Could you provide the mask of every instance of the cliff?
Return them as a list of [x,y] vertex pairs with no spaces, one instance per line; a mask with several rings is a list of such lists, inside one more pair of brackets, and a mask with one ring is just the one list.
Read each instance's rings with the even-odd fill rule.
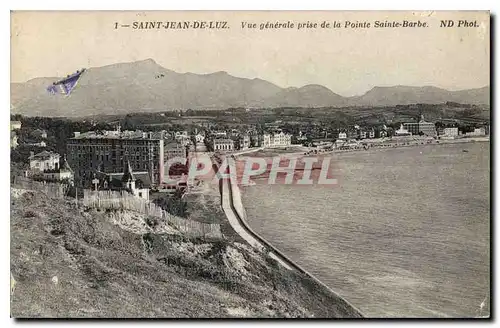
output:
[[171,226],[162,225],[136,213],[126,212],[104,212],[76,207],[72,201],[53,199],[41,193],[11,188],[11,275],[16,282],[11,294],[11,315],[17,318],[56,317],[114,317],[127,318],[146,317],[150,318],[167,317],[359,317],[358,313],[341,302],[305,276],[285,269],[268,256],[230,238],[205,240],[188,238]]

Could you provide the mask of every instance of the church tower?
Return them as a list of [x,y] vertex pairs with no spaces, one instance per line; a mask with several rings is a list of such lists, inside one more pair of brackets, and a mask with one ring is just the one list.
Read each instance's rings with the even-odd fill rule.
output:
[[133,171],[131,167],[130,162],[131,161],[127,160],[127,165],[125,169],[124,176],[123,174],[122,181],[123,187],[128,189],[133,190],[135,189],[135,182],[136,180],[134,176]]

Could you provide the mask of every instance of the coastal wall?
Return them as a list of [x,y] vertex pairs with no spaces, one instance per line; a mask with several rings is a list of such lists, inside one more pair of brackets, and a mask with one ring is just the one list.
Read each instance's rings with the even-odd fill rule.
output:
[[231,225],[236,232],[251,245],[256,248],[268,252],[268,255],[275,260],[286,269],[296,271],[306,276],[330,292],[343,303],[347,307],[351,308],[358,316],[363,317],[362,313],[355,307],[314,276],[290,259],[249,227],[246,221],[247,217],[246,212],[242,203],[241,192],[236,180],[228,179],[223,179],[221,191],[222,205],[224,211]]

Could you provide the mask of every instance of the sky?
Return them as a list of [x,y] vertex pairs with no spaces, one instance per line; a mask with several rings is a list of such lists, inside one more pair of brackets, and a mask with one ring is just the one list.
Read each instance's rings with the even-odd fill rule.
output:
[[[375,86],[409,85],[414,86],[430,85],[452,90],[484,87],[490,83],[490,57],[489,12],[352,12],[333,11],[285,12],[161,12],[76,12],[16,12],[11,13],[11,82],[23,82],[36,77],[62,77],[81,68],[96,67],[151,58],[164,67],[181,73],[190,72],[202,74],[223,71],[238,77],[265,79],[282,87],[299,87],[309,84],[320,84],[343,96],[361,95]],[[156,29],[142,30],[120,27],[115,30],[115,24],[131,24],[144,21],[178,22],[227,21],[228,29]],[[426,23],[428,27],[374,28],[374,21],[401,22],[405,20]],[[294,23],[294,28],[260,29],[260,23]],[[477,27],[457,27],[459,20],[477,21]],[[343,28],[320,28],[323,21],[340,23]],[[298,28],[298,23],[318,23],[318,28]],[[440,27],[441,20],[454,20],[454,27]],[[346,22],[356,25],[371,24],[370,28],[345,27]],[[256,23],[257,29],[242,28],[242,23]]]

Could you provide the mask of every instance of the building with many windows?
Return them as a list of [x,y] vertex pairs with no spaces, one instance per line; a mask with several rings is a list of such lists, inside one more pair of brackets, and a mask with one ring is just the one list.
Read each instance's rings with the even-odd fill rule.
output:
[[66,181],[71,184],[75,183],[74,182],[74,173],[72,169],[69,165],[66,159],[64,159],[63,162],[57,169],[47,170],[44,171],[41,176],[43,180],[51,182],[55,182]]
[[22,123],[19,121],[10,121],[10,127],[11,131],[13,131],[21,129]]
[[213,140],[213,145],[214,151],[230,151],[234,150],[234,142],[232,139],[222,138],[217,138]]
[[436,136],[436,128],[434,123],[430,122],[426,122],[423,115],[421,115],[421,118],[419,122],[415,123],[404,123],[404,128],[409,131],[412,135],[420,135],[420,134],[428,136]]
[[178,141],[169,141],[171,142],[166,142],[164,145],[164,155],[165,161],[166,161],[173,158],[181,158],[186,159],[187,157],[187,147],[180,142]]
[[291,134],[285,133],[282,131],[276,131],[272,133],[265,133],[261,136],[261,140],[260,145],[263,147],[282,147],[291,145]]
[[251,143],[250,136],[249,134],[240,134],[242,135],[238,135],[235,137],[233,139],[235,143],[235,148],[237,148],[239,150],[246,150],[249,148],[250,148]]
[[375,138],[375,131],[372,127],[372,129],[364,129],[360,131],[360,139],[367,139],[367,138],[371,139]]
[[403,124],[401,124],[400,128],[394,132],[395,136],[409,136],[413,134],[408,130],[406,129],[405,128]]
[[40,173],[44,171],[51,170],[58,170],[60,163],[60,154],[50,151],[42,151],[42,152],[35,154],[32,151],[29,160],[30,166],[30,170],[34,173]]
[[163,181],[164,171],[164,141],[162,137],[151,132],[133,131],[120,131],[119,128],[115,131],[106,131],[98,132],[94,131],[83,133],[76,132],[74,137],[68,140],[67,147],[68,161],[75,173],[75,179],[86,185],[92,179],[92,175],[97,171],[105,173],[122,173],[126,170],[127,160],[134,171],[146,171],[149,173],[152,185],[158,185]]

